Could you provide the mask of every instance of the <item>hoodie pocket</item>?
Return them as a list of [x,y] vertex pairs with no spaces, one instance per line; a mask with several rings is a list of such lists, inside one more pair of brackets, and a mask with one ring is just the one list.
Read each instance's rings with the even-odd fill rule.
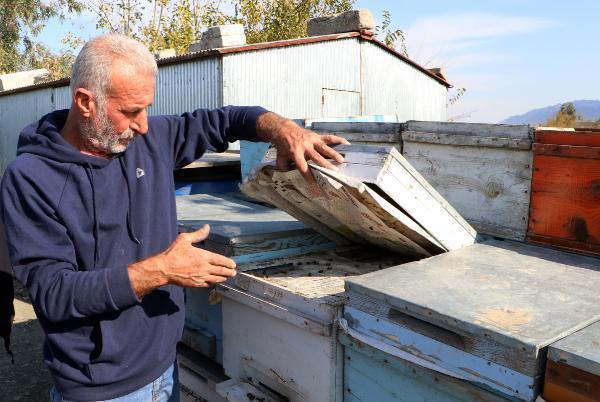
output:
[[121,312],[115,317],[104,319],[99,322],[100,333],[99,352],[92,356],[88,369],[93,384],[104,384],[118,382],[135,376],[144,371],[144,367],[152,367],[157,361],[152,358],[153,341],[152,337],[157,335],[150,333],[147,318],[140,306],[137,305]]

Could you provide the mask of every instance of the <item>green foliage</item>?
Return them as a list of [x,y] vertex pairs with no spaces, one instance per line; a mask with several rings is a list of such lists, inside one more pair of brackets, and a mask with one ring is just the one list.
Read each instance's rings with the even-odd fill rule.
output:
[[245,29],[248,43],[255,43],[288,39],[303,37],[307,35],[307,19],[339,13],[350,10],[355,0],[259,0],[255,1],[249,0],[233,0],[234,10],[232,22],[243,24]]
[[568,102],[561,105],[560,110],[552,117],[545,122],[544,126],[555,127],[563,127],[567,128],[571,127],[575,127],[577,122],[583,120],[583,117],[579,114],[578,114],[574,105],[572,102]]
[[404,32],[400,29],[393,30],[390,28],[391,24],[391,13],[387,10],[382,11],[382,24],[375,27],[375,34],[379,36],[383,36],[383,41],[387,46],[396,50],[404,56],[408,58],[408,54]]
[[[110,32],[118,32],[134,37],[147,45],[151,51],[169,48],[174,48],[178,54],[186,52],[189,45],[199,40],[203,30],[210,26],[228,23],[239,23],[244,25],[248,43],[253,43],[294,38],[306,36],[306,22],[309,18],[337,13],[351,9],[354,0],[230,0],[225,4],[220,0],[123,0],[103,1],[88,1],[87,8],[97,17],[97,27]],[[234,12],[227,14],[224,10],[229,4]]]
[[67,14],[82,11],[82,2],[75,0],[57,0],[53,1],[33,0],[0,0],[0,74],[24,70],[35,67],[34,58],[40,47],[35,43],[34,38],[43,29],[44,25],[50,18],[57,17],[64,20]]
[[461,88],[457,88],[454,93],[455,94],[451,95],[449,99],[448,98],[447,106],[453,105],[460,100],[467,90],[467,89],[463,87]]

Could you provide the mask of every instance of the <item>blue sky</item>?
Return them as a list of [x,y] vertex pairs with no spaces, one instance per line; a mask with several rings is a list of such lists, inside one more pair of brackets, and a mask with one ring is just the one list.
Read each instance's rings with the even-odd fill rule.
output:
[[[600,64],[600,25],[597,20],[600,15],[600,0],[549,1],[537,0],[483,0],[371,1],[357,0],[356,8],[369,8],[379,21],[383,10],[391,11],[392,27],[404,29],[410,58],[427,67],[442,67],[448,79],[456,88],[465,87],[467,91],[460,101],[449,108],[448,118],[459,117],[459,121],[496,123],[511,115],[523,113],[531,109],[578,99],[600,99],[600,78],[598,72]],[[95,22],[87,16],[82,16],[77,23],[67,22],[61,24],[53,22],[43,32],[40,39],[57,49],[61,47],[60,40],[68,30],[85,38],[95,34]]]

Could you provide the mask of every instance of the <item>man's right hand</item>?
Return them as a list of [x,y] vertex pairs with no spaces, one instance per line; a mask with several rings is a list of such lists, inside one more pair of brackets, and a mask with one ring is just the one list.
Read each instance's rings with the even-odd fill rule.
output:
[[133,290],[139,298],[159,287],[166,284],[173,284],[185,287],[209,287],[225,281],[236,274],[234,261],[221,255],[193,246],[193,244],[203,241],[208,236],[210,229],[209,225],[205,225],[200,229],[194,232],[180,234],[167,250],[159,254],[129,265],[129,276]]

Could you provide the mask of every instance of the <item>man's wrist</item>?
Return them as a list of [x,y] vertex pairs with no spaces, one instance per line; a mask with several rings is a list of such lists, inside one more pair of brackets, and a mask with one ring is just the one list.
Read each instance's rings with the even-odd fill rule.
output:
[[160,254],[148,258],[129,265],[128,268],[129,278],[133,289],[137,296],[140,298],[161,286],[168,284],[169,282],[168,276],[166,272],[166,265],[162,255]]
[[287,127],[297,127],[297,124],[291,120],[282,117],[273,112],[268,112],[259,116],[257,120],[256,134],[259,139],[265,142],[275,143],[278,139],[280,132]]

